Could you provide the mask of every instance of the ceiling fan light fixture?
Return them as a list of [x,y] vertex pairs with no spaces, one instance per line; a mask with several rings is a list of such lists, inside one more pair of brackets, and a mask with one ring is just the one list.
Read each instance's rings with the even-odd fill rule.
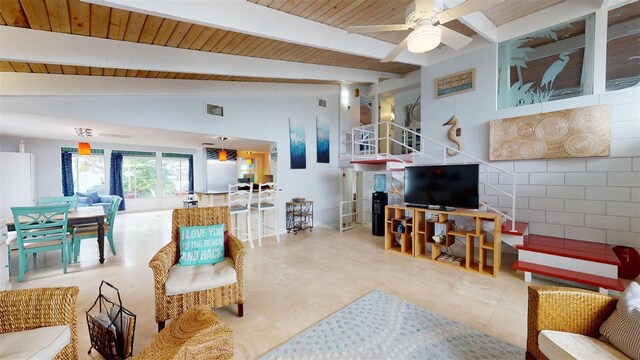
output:
[[420,24],[414,31],[410,33],[407,39],[407,47],[410,52],[415,53],[423,53],[435,49],[441,42],[441,29],[430,24]]

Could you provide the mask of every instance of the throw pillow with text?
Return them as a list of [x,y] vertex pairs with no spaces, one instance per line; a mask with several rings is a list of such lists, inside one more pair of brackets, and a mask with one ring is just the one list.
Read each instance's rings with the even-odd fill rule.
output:
[[184,266],[189,266],[209,264],[213,264],[225,260],[224,237],[224,223],[210,226],[198,226],[180,227],[180,250],[179,265]]

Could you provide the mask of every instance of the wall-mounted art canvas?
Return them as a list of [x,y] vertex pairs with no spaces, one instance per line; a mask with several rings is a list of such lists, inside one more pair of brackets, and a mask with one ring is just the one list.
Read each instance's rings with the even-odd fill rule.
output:
[[607,104],[590,106],[539,114],[490,121],[490,143],[489,156],[490,160],[509,160],[590,157],[610,156],[610,108]]
[[290,151],[291,169],[306,169],[306,144],[305,129],[304,122],[294,119],[289,118],[289,122],[290,142]]
[[321,120],[316,116],[316,122],[317,154],[317,163],[330,163],[330,135],[329,122],[325,120]]

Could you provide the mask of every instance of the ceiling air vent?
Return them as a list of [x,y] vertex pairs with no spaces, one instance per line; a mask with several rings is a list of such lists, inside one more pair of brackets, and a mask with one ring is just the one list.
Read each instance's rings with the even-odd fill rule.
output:
[[223,116],[223,107],[221,106],[211,104],[207,104],[207,114],[217,116]]
[[319,99],[319,106],[321,107],[325,107],[326,109],[326,100],[322,99]]

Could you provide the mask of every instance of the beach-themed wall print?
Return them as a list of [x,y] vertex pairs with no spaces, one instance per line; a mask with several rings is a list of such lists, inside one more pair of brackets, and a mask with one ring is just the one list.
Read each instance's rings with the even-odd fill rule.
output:
[[306,145],[305,126],[303,121],[295,119],[289,118],[290,147],[290,155],[291,169],[306,169]]
[[437,99],[444,97],[450,96],[472,91],[475,89],[475,68],[473,68],[438,78],[434,80],[434,98]]
[[490,160],[512,160],[610,156],[610,105],[595,105],[513,118],[502,119],[490,121]]
[[330,133],[329,122],[325,120],[322,120],[316,117],[316,131],[317,159],[317,163],[330,163]]

